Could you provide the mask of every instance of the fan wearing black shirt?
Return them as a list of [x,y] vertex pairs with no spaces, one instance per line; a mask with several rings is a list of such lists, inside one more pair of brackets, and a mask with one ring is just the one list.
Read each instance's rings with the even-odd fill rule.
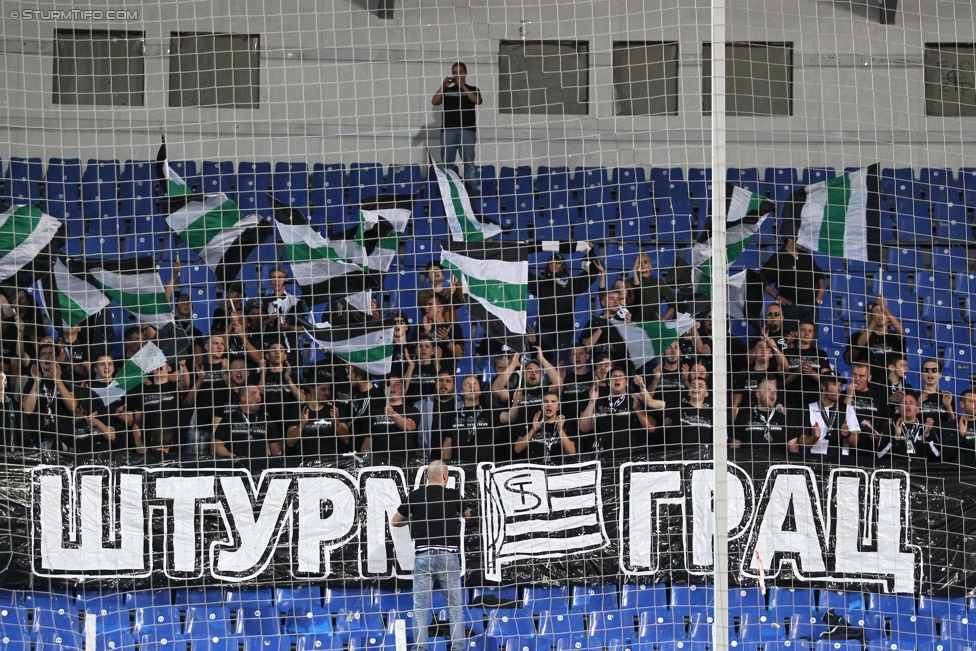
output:
[[941,444],[934,419],[930,417],[923,420],[919,417],[918,398],[914,391],[905,391],[899,410],[899,416],[891,422],[888,443],[878,454],[882,457],[890,451],[892,462],[895,466],[916,465],[923,459],[929,462],[941,462]]
[[261,406],[262,399],[259,387],[253,384],[248,386],[239,393],[239,405],[214,428],[213,437],[214,456],[219,457],[237,456],[253,473],[268,467],[271,457],[282,456],[282,447],[279,431],[274,423],[268,423],[265,418]]
[[211,334],[204,343],[205,354],[204,358],[197,366],[196,382],[184,399],[187,406],[196,406],[196,425],[204,431],[208,431],[213,423],[215,405],[221,405],[219,398],[228,388],[229,384],[228,378],[229,360],[225,355],[226,349],[226,336],[219,334]]
[[71,447],[71,437],[77,402],[73,393],[62,378],[62,370],[55,360],[55,349],[53,343],[43,343],[38,346],[38,361],[31,365],[29,371],[31,377],[24,386],[21,407],[24,413],[25,443],[39,448],[66,451]]
[[786,358],[771,338],[763,336],[754,346],[749,355],[750,361],[747,369],[734,374],[732,380],[732,398],[731,413],[734,421],[741,404],[746,400],[746,405],[762,379],[769,377],[776,379],[778,383],[782,382],[789,364]]
[[619,319],[628,323],[632,320],[632,316],[621,301],[621,291],[611,288],[599,294],[600,302],[603,308],[600,316],[593,315],[581,332],[579,344],[591,350],[595,346],[608,346],[613,360],[617,363],[627,359],[627,352],[626,345],[619,333],[617,328],[610,323],[610,319]]
[[331,400],[331,385],[324,382],[313,382],[302,394],[303,402],[297,424],[289,426],[286,433],[286,456],[299,458],[303,461],[314,461],[344,453],[353,451],[352,442],[349,430],[338,405]]
[[179,374],[173,375],[171,366],[167,364],[150,372],[149,376],[139,389],[130,393],[128,401],[136,423],[142,432],[142,447],[140,452],[163,456],[179,456],[180,434],[179,390],[181,382],[178,378],[184,377],[184,384],[188,382],[188,372],[183,362]]
[[294,380],[293,373],[293,368],[287,358],[287,352],[283,344],[276,340],[267,344],[261,367],[263,371],[263,380],[262,384],[265,409],[268,420],[275,422],[280,430],[284,430],[286,421],[294,420],[301,397],[300,391]]
[[685,387],[685,369],[681,366],[680,347],[679,342],[675,340],[665,348],[663,355],[658,359],[658,363],[652,368],[650,381],[648,385],[649,392],[657,398],[664,401],[668,408],[676,407],[679,402]]
[[571,358],[573,371],[565,372],[565,367],[559,368],[562,374],[562,413],[569,419],[576,419],[588,400],[588,393],[594,381],[594,376],[589,365],[590,355],[588,350],[581,346],[573,347]]
[[685,397],[680,402],[678,407],[669,411],[665,419],[665,441],[667,445],[712,445],[713,439],[713,423],[712,406],[707,383],[703,380],[692,380]]
[[417,360],[412,369],[409,369],[404,378],[408,391],[408,396],[414,400],[435,395],[437,391],[437,378],[440,372],[441,364],[438,354],[438,349],[429,335],[425,334],[419,334],[416,349]]
[[513,407],[507,410],[491,407],[491,396],[482,393],[480,380],[472,374],[463,378],[461,386],[462,406],[453,414],[446,414],[442,426],[441,459],[446,461],[450,460],[462,464],[471,464],[486,461],[506,460],[510,454],[495,454],[504,450],[509,442],[503,433],[507,433],[508,428],[503,426],[502,416],[504,413],[509,421],[514,417],[513,412],[517,411],[522,392],[516,391],[513,397]]
[[731,445],[735,448],[743,448],[748,455],[760,447],[785,454],[787,442],[787,411],[778,401],[777,381],[773,377],[762,378],[754,392],[751,408],[740,409],[734,424],[735,439]]
[[905,353],[905,344],[904,329],[901,323],[888,309],[884,298],[879,296],[877,301],[868,302],[865,308],[866,325],[858,332],[851,335],[850,342],[845,352],[845,360],[851,364],[861,361],[871,364],[872,372],[876,382],[880,381],[884,374],[888,356],[893,353]]
[[463,62],[457,62],[452,66],[451,75],[445,78],[430,102],[433,106],[444,106],[440,142],[442,149],[442,162],[446,165],[453,164],[459,153],[463,163],[463,177],[466,182],[474,182],[476,178],[475,161],[475,147],[477,139],[476,121],[476,108],[483,100],[479,89],[467,83],[467,67]]
[[357,437],[362,437],[360,452],[382,453],[400,459],[405,459],[409,456],[422,456],[422,449],[418,444],[415,434],[418,427],[419,413],[404,400],[404,390],[402,377],[389,377],[386,383],[386,397],[373,397],[369,404],[368,414],[354,423]]
[[653,429],[655,424],[646,414],[645,408],[662,408],[657,402],[647,407],[642,401],[640,395],[628,393],[629,384],[626,371],[618,366],[611,370],[609,381],[609,392],[604,394],[596,384],[591,390],[589,403],[578,421],[581,435],[580,452],[609,451],[626,456],[649,445],[648,430]]
[[369,408],[371,398],[375,396],[382,397],[383,392],[370,381],[368,375],[364,370],[352,365],[346,365],[349,382],[338,385],[335,390],[335,398],[336,402],[346,407],[346,411],[352,420],[365,416]]
[[[507,450],[511,450],[510,444],[524,433],[524,428],[542,408],[543,395],[548,390],[560,394],[562,386],[560,375],[555,367],[543,356],[541,348],[536,345],[537,357],[526,362],[522,368],[521,390],[521,401],[517,406],[512,397],[514,392],[519,385],[519,377],[515,374],[521,359],[520,354],[513,355],[504,371],[498,374],[492,383],[492,392],[497,405],[502,408],[501,421],[509,426],[509,439],[504,445]],[[543,382],[543,367],[547,378],[551,384],[547,388]],[[508,410],[514,415],[509,417]]]
[[921,366],[921,373],[922,387],[919,393],[919,404],[921,419],[931,417],[940,429],[954,427],[957,416],[953,397],[951,392],[947,390],[941,390],[939,383],[942,377],[942,365],[938,359],[930,357],[923,360]]
[[585,264],[579,275],[572,277],[567,269],[563,255],[554,252],[545,268],[536,276],[530,273],[529,280],[529,291],[538,298],[539,315],[538,330],[541,345],[550,361],[558,363],[561,355],[571,345],[575,328],[574,321],[574,304],[576,296],[587,292],[594,279],[590,269],[602,269],[596,260],[588,257],[589,264]]
[[785,236],[781,249],[772,255],[763,265],[760,272],[766,285],[765,292],[779,302],[783,309],[784,317],[789,324],[797,323],[801,318],[807,318],[817,323],[817,307],[822,299],[825,288],[825,276],[810,253],[800,246],[793,237]]
[[853,407],[861,430],[857,445],[857,465],[870,467],[875,461],[883,439],[889,428],[889,411],[886,397],[872,381],[871,368],[867,362],[857,362],[851,368],[851,383],[848,385],[844,402]]
[[905,392],[913,388],[907,383],[906,378],[908,371],[908,366],[906,358],[903,353],[890,353],[887,358],[887,382],[886,386],[890,415],[893,419],[897,412],[897,408],[900,404]]
[[526,452],[527,461],[560,466],[566,458],[576,454],[576,444],[566,433],[566,417],[559,413],[559,396],[551,392],[544,396],[543,409],[535,415],[525,434],[514,442],[514,450],[517,455]]
[[[134,448],[142,448],[142,440],[139,428],[135,424],[134,414],[126,409],[125,397],[114,399],[107,405],[102,397],[108,390],[113,381],[115,369],[115,364],[111,355],[103,354],[97,357],[93,365],[94,377],[90,382],[75,387],[75,396],[85,416],[75,420],[75,439],[73,447],[76,453],[104,452],[115,449]],[[131,432],[132,440],[128,440]]]
[[426,651],[433,586],[435,579],[445,594],[451,625],[452,651],[461,651],[464,647],[465,638],[460,556],[461,518],[471,516],[470,509],[465,509],[460,491],[447,488],[448,468],[442,461],[431,461],[426,472],[427,485],[412,491],[391,520],[391,527],[410,526],[410,533],[415,545],[413,630],[417,651]]
[[791,338],[791,344],[784,353],[788,361],[789,367],[784,387],[786,405],[792,409],[801,409],[818,398],[820,389],[819,374],[831,369],[830,360],[826,353],[819,349],[816,338],[816,325],[808,319],[802,319],[798,325],[796,338]]

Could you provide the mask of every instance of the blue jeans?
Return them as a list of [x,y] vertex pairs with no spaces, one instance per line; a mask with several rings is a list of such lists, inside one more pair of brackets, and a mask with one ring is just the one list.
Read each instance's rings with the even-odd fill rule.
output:
[[452,651],[465,651],[465,620],[461,582],[460,558],[458,553],[436,550],[418,552],[415,557],[413,586],[414,602],[414,616],[413,620],[414,636],[417,651],[427,651],[428,631],[434,578],[445,592],[445,597],[449,612]]
[[476,131],[471,129],[441,129],[441,144],[443,149],[442,158],[445,165],[452,164],[456,160],[459,150],[463,166],[463,179],[469,183],[476,180],[476,171],[474,166],[476,137]]

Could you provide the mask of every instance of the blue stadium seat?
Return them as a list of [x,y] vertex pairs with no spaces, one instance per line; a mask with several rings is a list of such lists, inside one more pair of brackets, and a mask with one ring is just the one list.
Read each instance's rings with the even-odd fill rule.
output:
[[405,591],[381,589],[377,589],[372,592],[371,599],[372,610],[385,613],[394,610],[402,612],[413,610],[413,595],[411,591]]
[[233,161],[208,161],[206,160],[202,162],[202,173],[201,178],[202,192],[206,194],[216,194],[222,192],[228,196],[234,198],[234,186],[236,179]]
[[538,216],[535,222],[535,231],[534,235],[536,240],[561,240],[563,241],[571,239],[572,225],[573,219],[569,211],[563,207],[555,207],[544,211]]
[[182,610],[178,607],[174,605],[153,604],[134,608],[135,612],[134,627],[136,632],[141,632],[146,630],[155,628],[176,626],[182,630]]
[[45,183],[45,212],[57,218],[66,224],[67,229],[66,236],[71,238],[83,235],[85,228],[85,223],[80,200],[81,164],[80,159],[67,159],[53,158],[49,161]]
[[672,584],[670,593],[669,608],[672,614],[676,618],[684,617],[693,612],[698,612],[704,609],[710,612],[714,607],[714,599],[713,588],[709,585],[683,584]]
[[343,651],[345,645],[343,640],[327,634],[319,633],[308,633],[297,636],[296,648],[300,651]]
[[156,206],[154,192],[155,163],[151,161],[139,161],[127,160],[124,166],[119,181],[119,215],[133,218],[133,230],[141,228],[145,230],[147,226],[139,226],[134,222],[148,222],[150,230],[156,227],[161,228],[160,232],[164,232],[165,222],[155,224],[153,218],[156,212]]
[[616,237],[628,241],[638,241],[649,242],[651,238],[650,229],[655,219],[655,209],[653,199],[648,199],[623,201],[619,204],[620,212],[620,220],[617,227]]
[[342,163],[330,164],[315,163],[310,178],[309,198],[311,203],[310,221],[320,226],[333,222],[345,223],[347,211],[345,197],[345,167]]
[[407,164],[403,165],[391,164],[388,173],[388,177],[390,180],[390,192],[397,194],[415,194],[419,193],[422,181],[422,170],[419,164]]
[[343,589],[326,587],[323,591],[323,600],[326,605],[333,614],[341,612],[361,612],[367,610],[367,606],[371,600],[371,596],[368,589],[364,591],[359,589],[353,588],[347,590]]
[[538,174],[535,179],[535,186],[538,193],[538,207],[545,208],[560,205],[567,206],[571,204],[575,205],[575,200],[572,196],[572,189],[570,183],[569,167],[544,167],[540,166]]
[[686,244],[692,242],[694,238],[694,229],[692,224],[693,212],[690,200],[672,197],[656,200],[656,235],[658,243],[667,244]]
[[364,162],[350,164],[347,182],[347,192],[349,204],[355,209],[359,207],[362,200],[385,192],[384,174],[382,165],[378,163],[369,163]]
[[667,194],[667,189],[670,184],[674,182],[684,182],[684,173],[682,168],[678,167],[651,167],[649,176],[654,192],[654,196],[659,196],[658,190],[661,189],[663,194]]
[[822,182],[836,177],[836,170],[831,167],[813,167],[803,169],[800,175],[800,185],[806,186]]
[[932,242],[933,236],[933,223],[929,214],[929,204],[919,199],[900,197],[896,198],[894,214],[897,233],[897,240],[899,244],[928,244]]
[[976,207],[976,168],[961,168],[958,177],[958,182],[961,186],[964,203],[969,207]]
[[923,306],[921,316],[921,320],[931,323],[962,323],[962,317],[957,297],[950,290],[939,289],[923,298]]
[[172,594],[170,589],[149,589],[145,590],[138,590],[125,593],[125,604],[132,610],[155,606],[165,606],[172,605]]
[[272,173],[270,161],[254,162],[241,161],[238,166],[238,173],[236,183],[239,209],[245,214],[258,214],[268,220],[272,220],[272,212],[271,201],[268,195],[272,187]]
[[618,598],[616,585],[607,584],[592,586],[573,586],[571,596],[571,611],[609,611],[618,609]]
[[551,587],[525,586],[523,593],[522,610],[527,610],[532,613],[540,613],[544,611],[555,612],[569,612],[569,592],[566,586]]
[[644,168],[630,167],[621,167],[611,170],[611,183],[615,188],[616,197],[618,201],[633,201],[650,198],[650,187],[647,182]]
[[965,246],[955,246],[937,245],[932,248],[931,266],[932,270],[945,272],[955,274],[967,274],[969,270],[968,252]]
[[754,168],[744,168],[728,167],[726,178],[728,183],[745,189],[752,193],[756,194],[760,194],[760,186],[758,169]]
[[[750,648],[759,643],[764,643],[785,638],[785,629],[780,625],[775,625],[765,612],[754,608],[739,611],[738,622],[738,629],[736,638]],[[734,614],[735,610],[729,613]]]
[[40,201],[40,184],[44,179],[42,159],[38,158],[26,158],[11,157],[4,179],[4,200],[8,200],[11,205],[25,204],[34,205]]
[[477,179],[476,183],[479,196],[484,197],[492,197],[497,198],[498,194],[498,181],[496,169],[494,165],[482,165],[477,167]]
[[115,217],[118,213],[118,200],[117,189],[119,172],[117,160],[89,160],[82,176],[81,191],[83,213],[87,219],[99,219],[104,216]]
[[576,191],[579,203],[585,206],[591,204],[608,203],[612,201],[612,188],[606,180],[606,169],[601,167],[575,167],[573,179],[573,186]]
[[303,162],[278,162],[275,166],[272,182],[275,198],[298,209],[305,215],[309,215],[308,173],[307,164]]
[[489,613],[488,622],[485,634],[496,639],[506,639],[515,637],[524,638],[534,637],[536,633],[534,620],[531,615],[522,612],[522,610],[508,609],[496,609]]
[[774,615],[775,621],[781,622],[795,613],[805,614],[814,609],[815,597],[813,590],[798,588],[790,588],[773,586],[768,589],[768,610]]

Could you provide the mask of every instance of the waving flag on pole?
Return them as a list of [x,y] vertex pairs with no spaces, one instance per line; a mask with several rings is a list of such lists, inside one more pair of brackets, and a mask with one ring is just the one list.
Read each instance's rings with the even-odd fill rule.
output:
[[314,329],[306,328],[306,332],[317,346],[348,363],[361,369],[372,375],[385,375],[390,373],[392,369],[393,343],[394,326],[393,318],[382,321],[369,323],[351,324],[347,326],[333,328],[328,324],[317,325]]
[[108,297],[138,318],[141,323],[159,328],[174,321],[173,310],[155,266],[153,258],[146,256],[137,258],[104,259],[68,259],[68,272],[76,276],[84,276],[88,282],[99,289]]
[[456,173],[445,165],[435,163],[431,157],[430,162],[434,170],[443,203],[450,232],[454,241],[479,242],[502,233],[502,228],[496,224],[479,221],[476,217],[463,183]]
[[99,386],[93,383],[90,387],[91,391],[100,397],[105,405],[109,405],[125,397],[128,392],[140,386],[151,371],[161,367],[168,362],[166,356],[153,342],[146,342],[139,351],[126,361],[123,367],[110,384],[106,386]]
[[523,335],[526,330],[528,289],[528,261],[524,259],[526,251],[516,243],[482,241],[465,243],[450,241],[445,243],[446,248],[441,253],[441,262],[461,280],[464,292],[490,315],[501,322],[512,334]]
[[182,178],[169,166],[165,141],[157,154],[158,175],[165,183],[167,190],[167,224],[191,250],[197,253],[206,266],[213,270],[219,283],[224,284],[238,277],[243,263],[254,249],[271,235],[273,228],[257,215],[243,216],[237,205],[223,193],[209,194],[194,194]]
[[322,236],[302,213],[290,205],[273,198],[275,224],[280,238],[284,245],[285,255],[304,299],[310,305],[325,301],[363,293],[367,288],[368,282],[360,266],[348,260],[349,247],[357,247],[356,243],[348,240],[330,240]]
[[23,288],[33,284],[36,280],[50,272],[53,262],[51,251],[52,242],[62,226],[60,221],[31,205],[16,205],[0,213],[0,282],[16,276],[16,285]]
[[[771,213],[775,214],[775,204],[765,198],[739,187],[733,187],[728,193],[726,249],[728,265],[732,263],[746,247]],[[696,293],[711,296],[711,261],[713,252],[712,225],[710,219],[707,226],[692,249],[693,280]]]
[[880,262],[881,256],[879,166],[875,164],[804,188],[794,193],[784,208],[784,221],[790,219],[799,226],[796,243],[810,251],[851,260]]
[[695,326],[695,320],[693,316],[683,313],[679,313],[674,320],[666,321],[659,320],[635,323],[620,322],[615,319],[611,320],[627,347],[628,357],[638,370],[654,357],[662,355],[665,349],[682,335]]
[[50,298],[44,301],[52,324],[56,324],[59,320],[67,328],[75,327],[110,305],[110,299],[97,287],[82,277],[71,274],[62,259],[57,259],[52,269],[52,273],[42,280],[42,287]]

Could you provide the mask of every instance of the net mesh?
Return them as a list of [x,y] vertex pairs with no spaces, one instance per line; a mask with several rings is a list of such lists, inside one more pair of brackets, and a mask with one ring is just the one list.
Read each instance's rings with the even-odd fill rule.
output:
[[[441,650],[530,651],[764,648],[939,650],[971,647],[972,524],[976,431],[972,290],[976,169],[967,154],[976,107],[974,16],[970,2],[771,0],[721,4],[665,2],[359,2],[131,3],[82,9],[4,4],[0,157],[0,357],[3,367],[0,538],[0,638],[5,649]],[[726,478],[713,479],[715,444],[727,452]],[[713,348],[723,341],[728,372],[713,374]],[[714,550],[715,507],[729,531]],[[724,177],[724,206],[713,206],[714,184]],[[730,571],[715,580],[716,552]]]

